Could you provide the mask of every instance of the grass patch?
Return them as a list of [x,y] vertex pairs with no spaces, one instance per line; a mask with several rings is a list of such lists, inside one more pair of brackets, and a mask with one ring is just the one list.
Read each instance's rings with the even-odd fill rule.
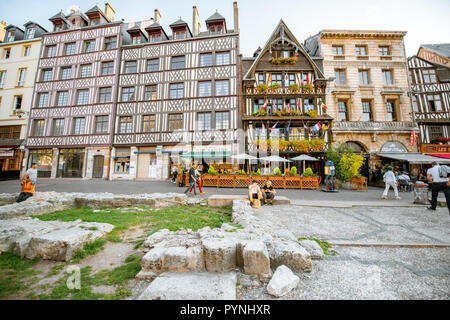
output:
[[32,277],[43,272],[39,270],[33,270],[32,268],[39,260],[39,258],[29,259],[23,258],[8,252],[7,252],[0,255],[0,299],[1,299],[28,289],[31,284],[35,283],[39,279]]
[[106,235],[106,240],[114,242],[118,242],[122,241],[121,234],[130,227],[139,225],[143,225],[153,233],[161,229],[168,229],[175,232],[181,228],[190,229],[194,231],[208,226],[212,228],[221,227],[222,224],[231,222],[231,217],[232,211],[231,207],[216,208],[205,206],[179,206],[160,209],[145,208],[141,211],[114,209],[108,209],[109,213],[89,208],[77,208],[40,215],[34,217],[44,221],[51,221],[55,220],[66,221],[74,221],[78,219],[87,222],[95,222],[108,223],[116,226],[110,233]]
[[302,238],[298,238],[298,241],[306,240],[310,240],[314,241],[319,244],[319,245],[322,249],[324,254],[327,255],[334,255],[337,253],[333,250],[331,250],[332,246],[327,241],[319,239],[312,237],[300,237]]
[[101,250],[102,250],[104,245],[107,241],[104,239],[98,239],[94,241],[89,243],[88,243],[83,246],[83,249],[79,249],[75,252],[73,257],[70,263],[77,263],[81,260],[90,255],[93,255],[97,253]]
[[63,263],[58,265],[54,265],[50,271],[45,277],[48,278],[56,275],[60,273],[60,272],[64,267]]

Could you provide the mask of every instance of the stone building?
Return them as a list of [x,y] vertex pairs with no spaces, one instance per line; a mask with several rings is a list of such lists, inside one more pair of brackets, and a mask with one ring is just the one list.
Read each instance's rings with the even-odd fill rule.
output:
[[[26,130],[29,112],[31,104],[36,71],[38,63],[42,37],[47,31],[38,24],[30,21],[25,24],[23,29],[13,25],[9,25],[4,28],[4,38],[1,39],[0,48],[0,168],[0,179],[5,178],[14,177],[18,178],[22,167],[22,162],[24,155],[24,141],[26,137]],[[2,21],[1,26],[5,25]]]
[[427,60],[419,56],[423,51],[422,45],[417,56],[408,58],[408,64],[410,72],[411,94],[412,94],[414,117],[420,129],[419,140],[421,153],[434,155],[444,158],[450,158],[450,68],[446,65]]
[[201,30],[197,8],[193,6],[193,15],[192,28],[181,18],[170,25],[170,31],[162,29],[160,12],[156,9],[153,20],[128,25],[126,29],[132,39],[131,44],[122,46],[118,101],[116,112],[112,156],[111,179],[165,179],[169,177],[171,165],[184,162],[186,166],[193,160],[205,164],[217,163],[227,161],[232,154],[237,152],[237,131],[240,121],[238,111],[239,67],[239,36],[237,3],[234,3],[234,27],[227,25],[225,18],[216,12],[205,21],[206,29]]
[[28,128],[27,149],[28,168],[33,161],[39,163],[39,176],[46,177],[108,178],[110,150],[116,97],[116,86],[120,61],[119,47],[122,43],[128,41],[128,35],[124,33],[123,22],[114,21],[115,12],[107,2],[103,12],[97,5],[85,12],[74,10],[67,16],[60,12],[49,19],[54,26],[53,31],[43,35],[42,46],[33,97],[31,104],[30,124]]
[[[411,101],[408,95],[409,88],[407,64],[404,46],[404,38],[407,32],[395,31],[328,30],[322,30],[316,35],[309,38],[304,42],[309,54],[323,66],[323,71],[326,78],[334,78],[334,82],[327,85],[327,100],[328,112],[334,119],[332,130],[332,143],[349,143],[358,151],[366,152],[367,161],[373,168],[379,158],[380,153],[386,154],[403,153],[417,151],[417,146],[410,144],[411,132],[419,131],[417,126],[413,123]],[[366,176],[370,173],[366,167],[364,172]]]

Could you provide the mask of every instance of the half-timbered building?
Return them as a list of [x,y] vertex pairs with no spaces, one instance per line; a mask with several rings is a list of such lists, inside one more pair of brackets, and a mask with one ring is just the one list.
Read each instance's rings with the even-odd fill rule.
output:
[[270,154],[278,154],[283,157],[293,157],[303,153],[320,154],[330,141],[330,132],[332,117],[327,114],[325,98],[327,80],[317,64],[309,55],[303,45],[299,43],[285,23],[281,20],[263,48],[258,48],[253,57],[242,59],[243,72],[243,103],[242,112],[243,128],[246,133],[245,142],[246,151],[256,156],[260,157]]
[[60,12],[49,19],[53,24],[54,28],[52,32],[43,35],[42,46],[34,90],[26,145],[28,153],[28,168],[33,161],[39,164],[39,176],[56,178],[62,177],[107,178],[109,165],[110,147],[112,136],[116,95],[116,86],[120,58],[119,51],[120,44],[129,36],[123,33],[123,23],[114,21],[114,11],[107,2],[104,12],[97,5],[86,12],[74,9],[68,16]]
[[419,137],[420,147],[420,151],[425,154],[430,154],[450,158],[450,67],[426,60],[418,56],[408,57],[408,65],[410,73],[411,92],[413,104],[414,117],[419,126],[420,132]]
[[142,24],[127,28],[128,32],[133,40],[131,44],[122,47],[118,100],[115,121],[111,174],[113,179],[164,179],[169,177],[171,165],[182,161],[215,162],[226,161],[237,149],[237,129],[239,125],[238,104],[239,73],[238,69],[239,39],[237,4],[234,2],[234,28],[228,25],[225,18],[216,12],[205,21],[207,30],[201,31],[197,8],[193,6],[193,19],[192,28],[181,18],[170,25],[170,31],[163,29],[160,23],[161,15],[156,9],[153,24]]

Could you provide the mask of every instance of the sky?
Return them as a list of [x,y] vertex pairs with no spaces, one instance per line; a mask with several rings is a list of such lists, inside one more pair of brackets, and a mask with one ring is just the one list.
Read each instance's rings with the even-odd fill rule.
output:
[[[421,44],[450,43],[450,0],[308,0],[238,0],[241,37],[241,53],[245,56],[252,56],[258,46],[263,46],[281,18],[301,43],[308,37],[317,33],[323,29],[393,30],[408,31],[405,41],[407,56],[416,54]],[[233,0],[109,0],[116,13],[116,21],[124,18],[125,22],[147,20],[153,17],[154,9],[158,9],[162,16],[162,27],[169,33],[169,25],[181,17],[192,28],[192,6],[197,6],[199,13],[202,30],[205,30],[205,20],[217,10],[226,18],[228,28],[233,29]],[[10,24],[21,26],[30,20],[39,23],[48,30],[52,30],[49,18],[61,10],[67,13],[74,7],[79,7],[85,12],[96,4],[103,9],[106,1],[84,0],[0,0],[0,19]]]

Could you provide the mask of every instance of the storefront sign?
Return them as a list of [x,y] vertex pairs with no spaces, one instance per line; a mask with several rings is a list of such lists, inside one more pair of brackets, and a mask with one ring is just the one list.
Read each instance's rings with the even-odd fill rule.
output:
[[157,156],[161,156],[162,154],[162,147],[156,147],[156,154]]
[[14,151],[0,151],[0,157],[13,157],[14,155]]

